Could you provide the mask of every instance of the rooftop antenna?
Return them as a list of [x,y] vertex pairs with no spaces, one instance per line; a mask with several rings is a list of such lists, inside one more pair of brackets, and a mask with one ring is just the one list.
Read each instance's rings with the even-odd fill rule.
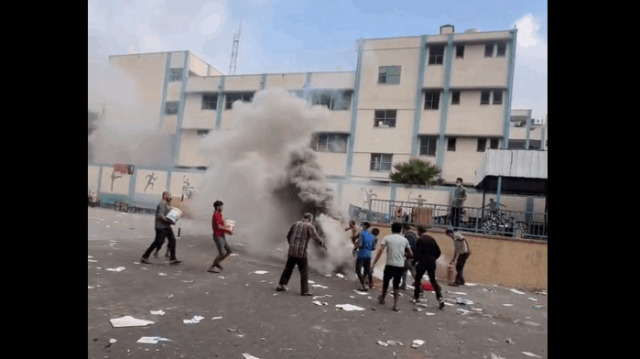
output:
[[241,30],[241,26],[242,18],[240,21],[239,29],[237,33],[234,33],[232,49],[230,64],[229,69],[229,73],[230,75],[234,75],[236,71],[237,59],[239,41]]

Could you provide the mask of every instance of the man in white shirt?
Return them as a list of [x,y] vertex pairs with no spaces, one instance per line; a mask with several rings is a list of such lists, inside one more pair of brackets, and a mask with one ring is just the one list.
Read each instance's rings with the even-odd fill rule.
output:
[[383,275],[383,286],[382,293],[378,299],[380,304],[384,305],[387,292],[390,280],[393,279],[394,301],[393,310],[398,311],[399,286],[405,265],[405,257],[410,258],[414,257],[409,242],[401,233],[402,227],[401,223],[393,222],[391,228],[392,234],[384,237],[381,246],[376,255],[373,265],[374,268],[382,253],[386,249],[386,264]]

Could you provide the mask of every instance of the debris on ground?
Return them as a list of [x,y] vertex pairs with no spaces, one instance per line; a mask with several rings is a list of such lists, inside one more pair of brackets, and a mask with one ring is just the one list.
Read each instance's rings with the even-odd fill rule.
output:
[[256,270],[258,271],[254,271],[253,273],[258,274],[264,274],[268,273],[268,271],[260,270]]
[[185,319],[183,320],[184,324],[196,324],[200,322],[204,317],[196,315],[191,319]]
[[521,353],[527,356],[532,357],[541,358],[541,356],[535,354],[530,352],[523,352]]
[[156,344],[160,341],[171,341],[170,339],[159,337],[146,337],[142,336],[137,342],[138,343],[152,344]]
[[149,312],[154,315],[163,315],[166,313],[162,310],[160,310],[154,311],[153,310]]
[[326,302],[322,302],[315,300],[316,301],[312,301],[312,303],[317,305],[320,306],[324,305],[328,305],[328,303]]
[[510,307],[514,305],[512,304],[503,304],[503,306],[505,306]]
[[514,344],[513,340],[510,338],[508,338],[504,341],[508,344]]
[[328,287],[323,285],[317,284],[313,284],[312,287],[315,288],[321,288],[328,289]]
[[509,290],[512,292],[518,294],[526,294],[525,292],[517,290],[518,289],[513,288]]
[[259,359],[259,358],[247,353],[243,353],[242,355],[243,355],[245,359]]
[[349,304],[337,304],[336,307],[339,308],[340,308],[346,311],[361,311],[365,310],[364,308],[357,306]]
[[425,342],[424,340],[420,340],[416,339],[417,340],[413,340],[413,344],[410,346],[413,348],[417,348],[424,344]]
[[113,327],[125,327],[144,326],[152,324],[156,323],[155,322],[147,320],[139,319],[137,319],[131,316],[125,316],[118,318],[110,319],[110,321]]
[[211,318],[213,320],[218,320],[223,318],[220,316]]
[[118,272],[123,271],[127,268],[120,266],[122,267],[112,268],[106,268],[107,272],[108,271]]

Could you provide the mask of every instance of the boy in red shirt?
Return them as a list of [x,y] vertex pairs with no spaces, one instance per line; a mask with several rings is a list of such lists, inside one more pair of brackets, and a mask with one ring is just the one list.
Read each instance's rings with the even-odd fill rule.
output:
[[227,258],[232,252],[226,240],[225,234],[233,235],[233,232],[225,226],[224,220],[222,216],[223,206],[223,201],[218,200],[213,203],[214,209],[215,209],[212,218],[212,222],[213,238],[219,252],[219,254],[207,272],[218,273],[223,269],[220,262]]

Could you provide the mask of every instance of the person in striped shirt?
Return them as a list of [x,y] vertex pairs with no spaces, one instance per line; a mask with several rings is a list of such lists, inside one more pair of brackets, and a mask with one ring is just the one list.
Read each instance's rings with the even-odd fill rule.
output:
[[313,215],[310,213],[305,213],[302,220],[296,221],[290,228],[286,237],[289,244],[288,257],[286,264],[279,281],[276,291],[286,291],[288,283],[294,268],[297,264],[300,274],[301,296],[312,296],[308,289],[308,270],[307,249],[309,241],[313,240],[326,250],[327,248],[318,234],[313,224]]

